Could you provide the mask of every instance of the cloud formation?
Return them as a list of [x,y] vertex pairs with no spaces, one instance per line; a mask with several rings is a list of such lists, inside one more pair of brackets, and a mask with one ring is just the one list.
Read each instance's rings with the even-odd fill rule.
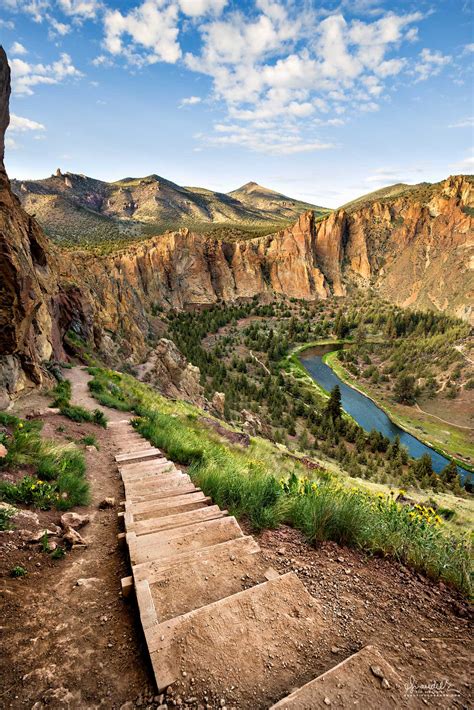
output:
[[66,79],[82,77],[81,73],[73,64],[71,58],[67,53],[62,53],[58,60],[50,64],[33,64],[25,61],[19,58],[14,58],[10,60],[13,92],[18,95],[32,95],[35,87],[41,84],[56,84],[60,83]]

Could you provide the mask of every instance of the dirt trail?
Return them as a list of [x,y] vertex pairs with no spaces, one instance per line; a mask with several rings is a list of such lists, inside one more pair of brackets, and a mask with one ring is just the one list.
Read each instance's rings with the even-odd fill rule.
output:
[[[35,546],[30,545],[15,551],[12,546],[13,537],[1,544],[0,608],[2,636],[0,708],[68,708],[72,710],[90,708],[118,708],[129,700],[134,708],[142,693],[152,698],[154,691],[153,679],[134,603],[122,599],[120,580],[129,573],[128,559],[117,544],[118,524],[116,507],[99,511],[98,504],[106,497],[113,497],[118,504],[124,494],[113,458],[116,451],[111,441],[110,432],[92,424],[77,424],[61,416],[45,416],[44,437],[62,441],[71,438],[76,440],[92,432],[98,441],[99,450],[86,451],[88,478],[91,484],[92,500],[90,505],[76,511],[91,516],[91,522],[80,531],[89,546],[71,550],[63,560],[54,561]],[[73,402],[89,408],[98,407],[87,391],[88,373],[76,368],[67,373],[73,384]],[[23,579],[11,579],[7,572],[18,563],[29,571]],[[124,419],[124,413],[106,410],[109,420]],[[60,513],[42,513],[48,517],[48,522],[59,522]]]

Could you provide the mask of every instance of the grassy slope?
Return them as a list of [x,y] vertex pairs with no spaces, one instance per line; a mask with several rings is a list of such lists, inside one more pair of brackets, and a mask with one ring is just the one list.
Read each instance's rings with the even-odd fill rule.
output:
[[167,453],[174,461],[187,464],[194,481],[220,505],[249,520],[256,529],[274,527],[283,521],[303,531],[311,543],[327,539],[361,548],[369,552],[387,554],[435,578],[440,578],[468,591],[468,539],[452,538],[452,529],[436,519],[429,511],[420,512],[396,503],[388,495],[374,496],[368,486],[327,471],[312,471],[313,485],[304,466],[281,447],[259,438],[252,438],[249,448],[240,447],[223,440],[201,422],[202,411],[187,403],[168,400],[130,376],[92,368],[94,376],[91,389],[102,404],[135,410],[139,417],[135,423],[139,431]]

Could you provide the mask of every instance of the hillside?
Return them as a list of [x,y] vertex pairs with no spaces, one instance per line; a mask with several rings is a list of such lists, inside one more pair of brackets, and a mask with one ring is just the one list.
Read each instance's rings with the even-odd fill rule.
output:
[[26,210],[36,216],[48,235],[56,242],[66,244],[94,244],[107,242],[120,243],[173,229],[187,227],[199,232],[239,230],[252,236],[273,231],[293,221],[306,209],[315,209],[317,213],[325,214],[328,210],[290,198],[252,183],[257,189],[250,191],[243,188],[227,194],[198,187],[182,187],[155,174],[141,178],[127,178],[111,183],[72,173],[62,173],[59,169],[50,178],[33,181],[12,181],[12,188]]

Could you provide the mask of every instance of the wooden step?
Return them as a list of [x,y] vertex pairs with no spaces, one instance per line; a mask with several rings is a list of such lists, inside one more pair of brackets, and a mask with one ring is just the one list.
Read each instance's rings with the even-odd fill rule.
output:
[[191,480],[188,475],[183,473],[175,468],[173,464],[165,465],[163,467],[156,471],[141,473],[137,472],[131,473],[126,473],[122,474],[122,479],[124,483],[151,483],[155,481],[160,481],[171,477],[172,476],[186,476],[189,482]]
[[141,493],[133,494],[127,496],[129,501],[133,503],[137,503],[147,501],[152,501],[171,498],[171,497],[184,495],[188,493],[195,493],[201,490],[193,485],[189,486],[182,486],[156,490],[150,492],[139,494]]
[[189,565],[198,560],[208,560],[213,559],[232,560],[248,554],[254,554],[261,551],[258,544],[252,536],[239,537],[214,545],[196,550],[182,552],[176,555],[161,559],[153,560],[138,564],[133,567],[133,576],[136,581],[148,579],[151,585],[166,570],[176,565]]
[[121,476],[125,473],[130,474],[134,473],[138,474],[141,473],[154,472],[162,470],[162,467],[167,465],[171,463],[174,467],[174,464],[164,457],[161,457],[148,462],[143,462],[135,463],[124,465],[119,465],[118,469]]
[[192,506],[201,507],[210,504],[212,500],[201,492],[196,492],[183,495],[178,495],[168,499],[152,501],[146,501],[142,503],[137,503],[125,502],[125,513],[131,513],[135,522],[149,519],[155,517],[157,518],[172,515],[194,509]]
[[148,576],[147,580],[154,606],[156,619],[155,623],[159,623],[208,605],[278,576],[277,572],[269,568],[261,554],[255,554],[255,550],[242,554],[230,554],[223,549],[223,543],[209,548],[208,554],[193,557],[175,564]]
[[235,518],[231,516],[198,523],[181,528],[166,530],[137,537],[135,533],[127,533],[126,539],[129,548],[130,558],[133,565],[153,559],[161,559],[172,556],[184,551],[189,551],[213,545],[231,539],[244,536]]
[[[395,670],[383,657],[376,646],[367,646],[361,650],[276,703],[270,710],[310,710],[330,706],[336,708],[377,708],[377,710],[391,710],[395,708],[422,708],[419,697],[406,698],[406,687],[407,679],[403,681]],[[380,670],[388,685],[370,669]]]
[[148,534],[162,530],[182,527],[199,522],[227,516],[227,511],[222,511],[217,505],[207,505],[196,510],[178,513],[174,515],[146,520],[139,522],[135,522],[131,513],[124,513],[125,527],[127,532],[135,532],[138,537],[143,535]]
[[[259,698],[254,707],[268,707],[273,699],[297,679],[299,666],[307,668],[309,640],[315,644],[326,630],[317,604],[294,573],[290,573],[161,623],[144,629],[159,691],[181,678],[180,693],[190,693],[189,678],[204,679],[207,686],[212,688],[217,697],[228,697],[228,689],[232,686],[237,687],[239,696],[248,702],[252,697]],[[229,704],[241,707],[234,698]]]
[[172,488],[180,488],[188,486],[192,483],[188,475],[180,472],[171,472],[173,473],[160,475],[151,478],[128,481],[124,480],[124,486],[127,497],[137,495],[142,495],[150,492],[159,491]]
[[158,448],[151,447],[149,450],[142,452],[117,454],[115,457],[117,463],[137,462],[141,460],[147,460],[159,457],[163,457],[161,452]]

